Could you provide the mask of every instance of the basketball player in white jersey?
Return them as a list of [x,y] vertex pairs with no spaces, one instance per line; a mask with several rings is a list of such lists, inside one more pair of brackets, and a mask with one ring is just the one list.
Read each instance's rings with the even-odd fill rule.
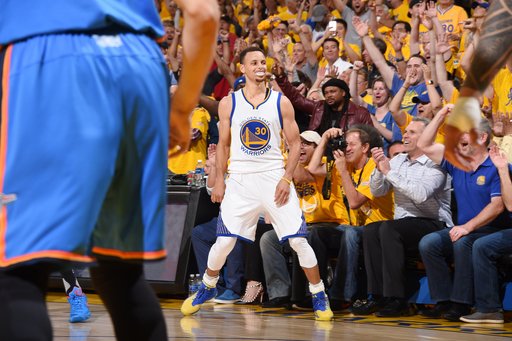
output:
[[[308,278],[313,299],[313,308],[317,320],[331,320],[333,316],[323,283],[320,278],[316,256],[306,240],[306,226],[292,182],[292,176],[298,161],[300,152],[300,140],[298,127],[294,118],[294,110],[290,101],[280,93],[270,90],[266,85],[266,60],[263,51],[255,47],[250,47],[240,53],[241,69],[246,78],[246,84],[244,88],[222,99],[219,105],[219,142],[217,146],[217,177],[212,194],[212,202],[222,202],[216,242],[210,250],[207,269],[204,275],[201,287],[197,293],[185,300],[181,308],[183,315],[195,314],[203,303],[215,297],[219,271],[224,264],[227,256],[233,248],[237,238],[254,241],[257,222],[261,212],[267,212],[281,242],[288,240],[291,247],[297,252],[300,264]],[[289,148],[287,161],[285,167],[283,132]],[[223,182],[226,170],[230,176]]]

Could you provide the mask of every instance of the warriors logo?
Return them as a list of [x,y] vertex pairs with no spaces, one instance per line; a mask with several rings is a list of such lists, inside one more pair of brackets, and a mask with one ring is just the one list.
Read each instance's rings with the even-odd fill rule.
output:
[[253,155],[259,155],[264,153],[271,148],[266,148],[269,143],[271,135],[270,130],[268,126],[264,121],[253,119],[248,121],[243,124],[240,130],[240,139],[243,146],[247,149],[246,153]]

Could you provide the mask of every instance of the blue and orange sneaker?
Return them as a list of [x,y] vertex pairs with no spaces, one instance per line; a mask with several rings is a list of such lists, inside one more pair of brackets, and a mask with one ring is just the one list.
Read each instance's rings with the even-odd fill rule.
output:
[[86,296],[79,287],[75,287],[69,295],[68,297],[68,301],[70,305],[70,317],[69,322],[73,323],[86,321],[91,317],[91,313],[88,307],[87,297]]
[[315,319],[318,321],[329,321],[333,319],[333,313],[330,308],[329,301],[325,291],[322,291],[312,295],[313,311],[314,309]]
[[187,316],[192,315],[199,311],[202,304],[216,297],[217,293],[217,290],[214,286],[213,288],[209,287],[202,281],[199,290],[191,296],[186,299],[183,303],[181,307],[181,311],[183,315]]

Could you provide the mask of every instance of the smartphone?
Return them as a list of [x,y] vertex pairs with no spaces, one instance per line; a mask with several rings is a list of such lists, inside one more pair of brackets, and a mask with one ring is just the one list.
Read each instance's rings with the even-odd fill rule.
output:
[[328,31],[334,31],[332,32],[336,31],[337,27],[337,22],[335,21],[329,21],[327,28]]

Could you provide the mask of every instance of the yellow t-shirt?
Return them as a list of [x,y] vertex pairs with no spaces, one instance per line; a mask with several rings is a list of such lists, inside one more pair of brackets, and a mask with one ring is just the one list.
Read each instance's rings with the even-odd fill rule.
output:
[[[286,10],[282,12],[277,15],[282,21],[286,21],[297,18],[297,14],[294,14],[290,13],[286,8]],[[301,19],[304,23],[307,19],[307,15],[309,14],[305,11],[303,11],[301,17]]]
[[207,110],[201,107],[198,107],[194,109],[191,120],[191,128],[198,128],[202,135],[200,139],[191,143],[189,151],[183,154],[171,157],[168,158],[168,167],[173,173],[180,174],[186,174],[187,172],[195,169],[198,160],[206,161],[207,151],[207,145],[208,124],[210,121],[210,115]]
[[350,209],[350,216],[352,224],[356,226],[363,226],[373,222],[393,219],[394,202],[393,191],[389,191],[386,195],[379,197],[374,197],[371,192],[370,187],[370,177],[376,165],[373,159],[369,158],[365,166],[358,170],[351,170],[351,176],[356,186],[356,190],[363,195],[368,198],[368,201],[356,210]]
[[494,93],[495,104],[493,107],[493,112],[512,113],[512,73],[507,67],[503,67],[497,74],[492,82]]
[[165,0],[160,0],[160,4],[161,10],[159,14],[161,19],[162,20],[170,18],[170,14],[165,3]]
[[305,219],[307,223],[328,222],[334,222],[340,224],[349,224],[348,216],[346,208],[344,205],[340,187],[340,178],[335,169],[333,169],[332,176],[332,191],[329,200],[324,200],[322,193],[322,188],[325,177],[321,177],[315,176],[315,182],[295,184],[296,191],[299,198],[301,208],[304,214]]
[[[454,5],[444,12],[441,12],[439,5],[437,8],[437,16],[443,28],[445,33],[455,34],[460,35],[463,31],[463,26],[462,22],[468,19],[467,13],[465,11],[461,6]],[[450,44],[458,48],[459,44],[457,41],[450,42]]]
[[[394,64],[396,64],[396,53],[392,46],[391,41],[391,37],[386,37],[387,39],[385,40],[387,47],[385,54],[385,58],[389,61]],[[410,45],[409,43],[410,39],[410,35],[407,35],[407,36],[401,50],[403,57],[406,61],[410,58]]]
[[392,17],[397,21],[404,21],[410,23],[411,19],[411,18],[408,17],[409,9],[409,5],[408,0],[404,0],[402,4],[398,7],[395,9],[391,9],[390,12],[391,17]]

